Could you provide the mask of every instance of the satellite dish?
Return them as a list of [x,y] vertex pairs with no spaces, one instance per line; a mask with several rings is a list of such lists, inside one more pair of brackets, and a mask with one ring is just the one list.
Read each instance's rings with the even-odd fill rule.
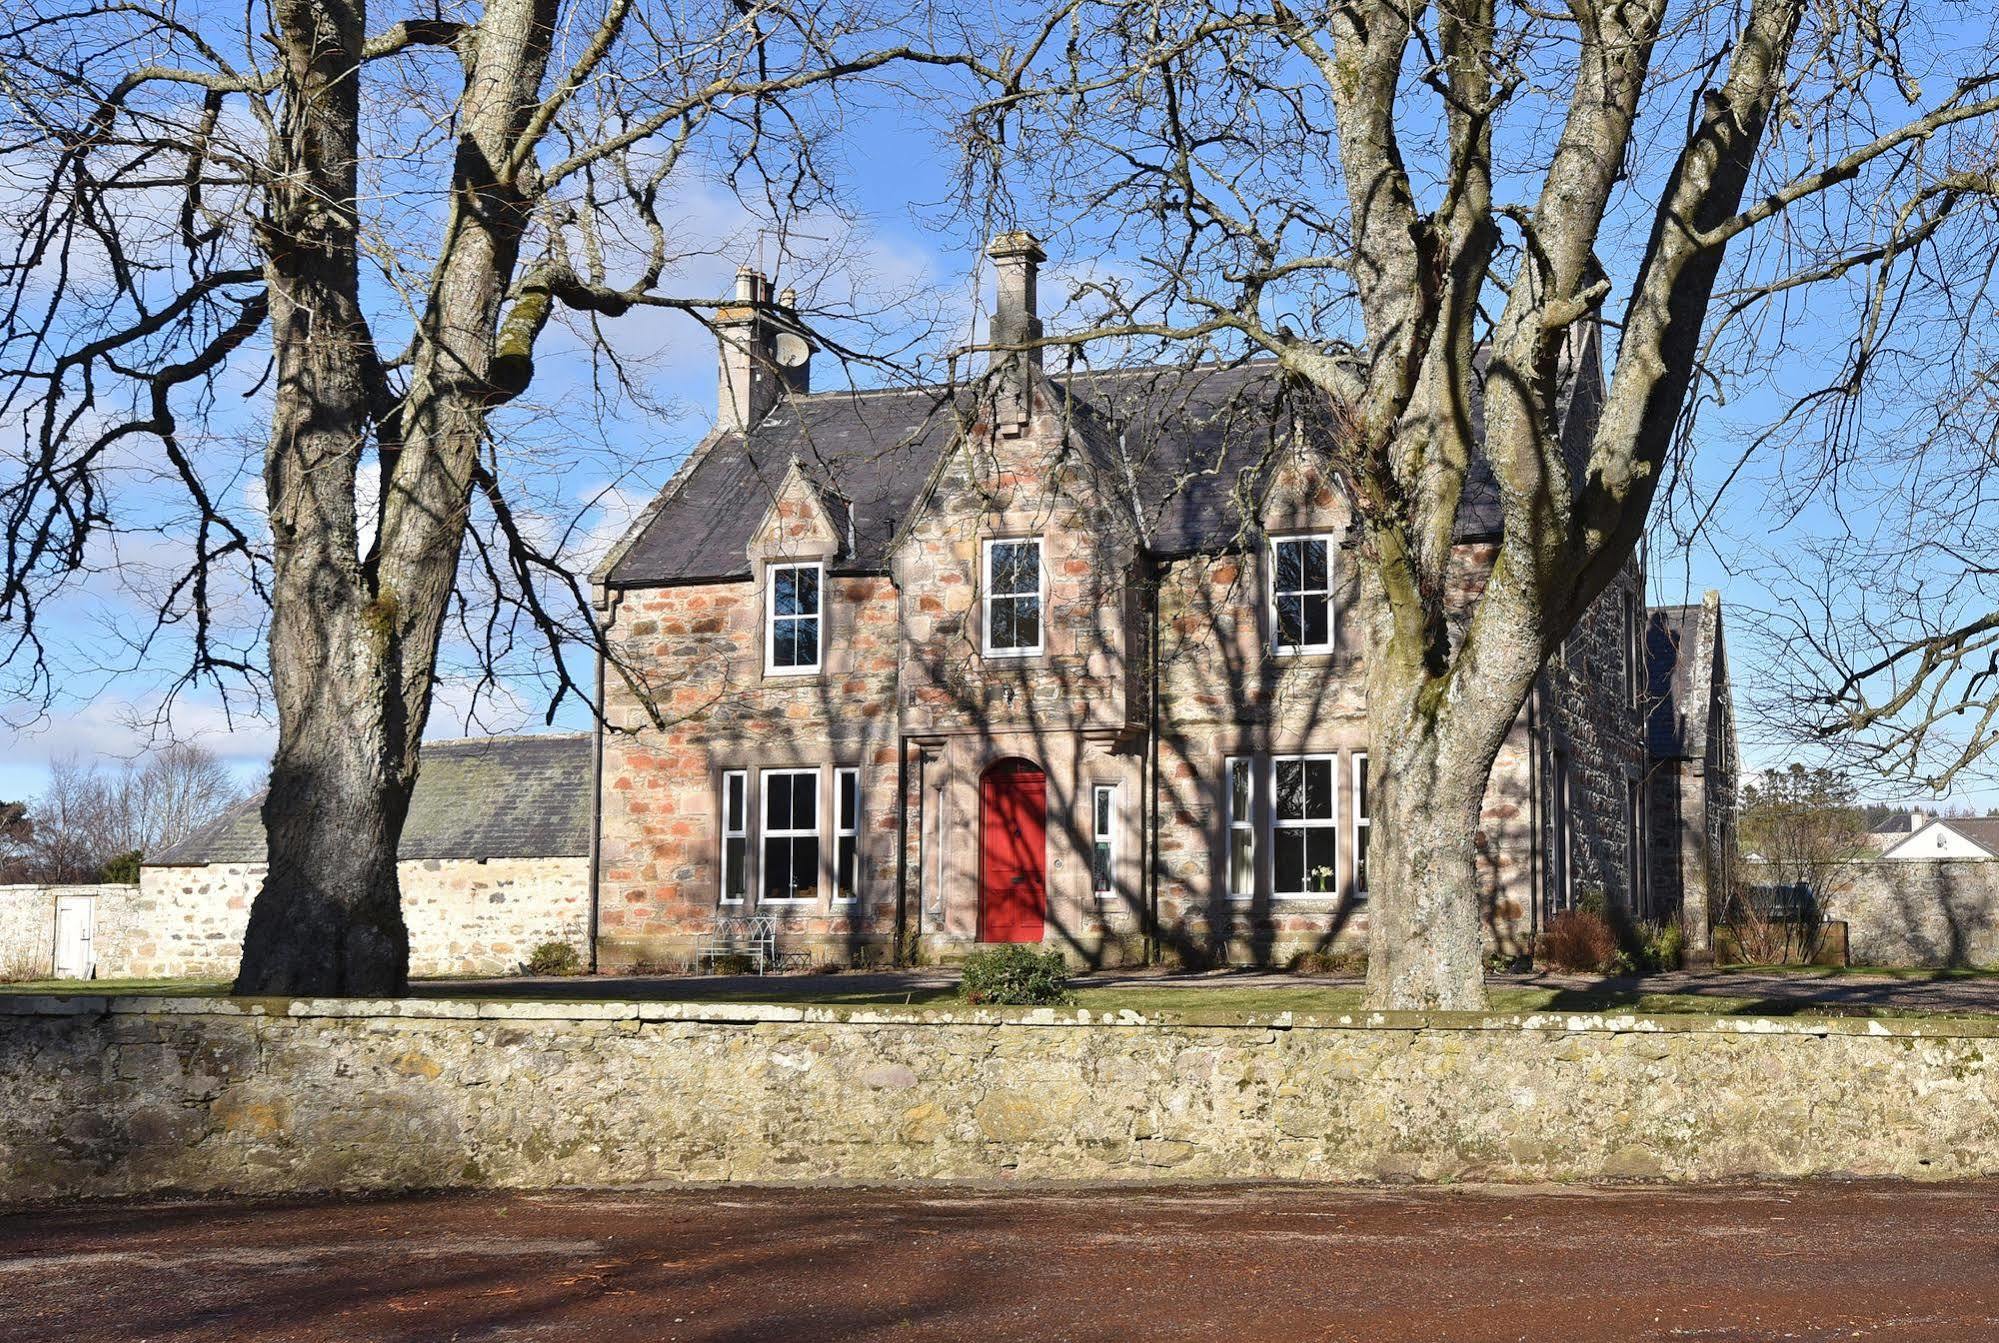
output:
[[802,367],[808,363],[812,346],[806,338],[794,332],[785,331],[777,333],[774,350],[775,361],[780,367],[791,369]]

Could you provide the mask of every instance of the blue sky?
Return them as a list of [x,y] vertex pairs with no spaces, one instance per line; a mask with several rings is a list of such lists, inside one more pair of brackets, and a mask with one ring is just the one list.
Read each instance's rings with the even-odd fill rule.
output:
[[[837,138],[845,211],[800,218],[788,252],[718,182],[688,179],[675,211],[686,256],[667,286],[680,294],[722,295],[739,261],[758,261],[776,277],[836,303],[849,292],[894,300],[878,322],[846,324],[842,337],[935,356],[973,333],[988,274],[980,260],[983,224],[948,209],[957,163],[930,113],[883,104],[850,106]],[[537,384],[517,414],[527,444],[514,469],[525,496],[545,502],[550,525],[573,524],[572,554],[584,563],[652,496],[711,421],[715,394],[713,340],[695,321],[675,312],[624,317],[614,328],[621,353],[638,361],[648,404],[597,414],[587,359],[555,332],[545,344]],[[98,571],[73,589],[54,625],[60,694],[45,717],[0,728],[0,799],[32,794],[42,785],[51,756],[131,757],[153,738],[146,724],[177,665],[172,640],[137,657],[121,646],[145,613],[133,586],[176,554],[145,533],[160,514],[144,501],[156,467],[140,458],[120,476],[131,533],[99,550]],[[1731,478],[1746,437],[1781,413],[1783,387],[1774,380],[1707,409],[1691,444],[1670,510],[1682,524],[1708,506],[1724,477],[1730,482],[1692,546],[1681,546],[1663,519],[1650,541],[1650,592],[1654,603],[1693,602],[1713,586],[1736,611],[1776,605],[1785,595],[1771,562],[1845,526],[1796,475],[1811,452],[1761,452]],[[171,716],[174,730],[217,749],[249,785],[259,777],[275,736],[267,716],[247,698],[229,706],[205,689],[181,698]],[[219,494],[253,516],[258,504],[256,403],[225,400],[211,420],[206,464]],[[539,729],[545,702],[530,684],[513,682],[472,710],[468,681],[454,674],[440,689],[432,735]],[[1760,662],[1784,653],[1753,641],[1746,621],[1735,623],[1733,648],[1748,766],[1778,765],[1794,753],[1756,730],[1749,710]],[[1069,278],[1119,266],[1118,256],[1094,250],[1091,234],[1030,217],[1054,252],[1043,305],[1059,305]],[[1800,307],[1792,360],[1800,377],[1832,363],[1842,346],[1846,299],[1835,297],[1818,308]],[[574,704],[557,715],[557,727],[586,727],[587,715]],[[842,376],[822,360],[814,371],[819,387]],[[1967,800],[1999,800],[1999,793],[1969,789]]]

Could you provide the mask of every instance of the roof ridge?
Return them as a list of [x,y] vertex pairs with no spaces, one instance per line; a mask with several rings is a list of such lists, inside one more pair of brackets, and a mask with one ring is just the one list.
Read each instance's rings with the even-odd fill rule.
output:
[[[1261,369],[1275,367],[1279,361],[1273,357],[1255,357],[1236,361],[1204,361],[1188,365],[1169,363],[1108,367],[1080,366],[1058,371],[1042,370],[1043,375],[1053,380],[1084,376],[1122,377],[1161,373],[1227,372],[1242,369]],[[902,386],[869,388],[840,388],[787,394],[778,404],[790,402],[816,402],[841,398],[849,399],[945,392],[959,393],[969,390],[986,376],[982,373],[976,377],[954,381],[927,382]]]
[[424,742],[421,749],[426,751],[449,747],[530,741],[578,740],[591,737],[593,733],[588,730],[571,730],[560,732],[540,732],[536,731],[496,733],[488,735],[433,739]]

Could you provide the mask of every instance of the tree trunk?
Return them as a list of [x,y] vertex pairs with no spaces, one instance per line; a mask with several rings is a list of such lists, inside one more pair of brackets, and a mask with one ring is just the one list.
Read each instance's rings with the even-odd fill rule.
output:
[[276,378],[264,475],[273,545],[273,611],[268,654],[279,723],[279,746],[263,811],[269,866],[251,912],[235,991],[265,994],[397,994],[407,986],[407,949],[395,868],[427,698],[411,713],[402,690],[399,604],[393,592],[380,591],[359,554],[355,491],[358,462],[371,443],[376,377],[371,336],[360,307],[357,240],[358,77],[365,16],[359,0],[285,0],[274,9],[282,41],[284,130],[271,147],[274,188],[262,227]]
[[269,868],[252,910],[235,992],[245,994],[397,996],[407,988],[408,941],[400,905],[396,857],[414,778],[414,761],[404,762],[386,708],[394,694],[393,685],[369,647],[351,648],[341,657],[324,637],[293,638],[273,628],[273,678],[306,695],[281,695],[280,743],[262,813],[268,841]]
[[1492,767],[1543,662],[1542,641],[1523,608],[1528,592],[1502,556],[1487,584],[1481,610],[1461,636],[1437,610],[1425,628],[1412,634],[1413,621],[1399,625],[1385,601],[1374,610],[1368,668],[1370,850],[1368,857],[1370,940],[1367,1005],[1376,1010],[1481,1010],[1485,1009],[1483,912],[1474,845]]
[[1446,750],[1436,722],[1418,717],[1385,734],[1377,729],[1368,759],[1372,836],[1368,856],[1370,934],[1367,997],[1369,1007],[1386,1010],[1481,1010],[1487,1005],[1483,977],[1483,945],[1473,845],[1486,779],[1476,764]]

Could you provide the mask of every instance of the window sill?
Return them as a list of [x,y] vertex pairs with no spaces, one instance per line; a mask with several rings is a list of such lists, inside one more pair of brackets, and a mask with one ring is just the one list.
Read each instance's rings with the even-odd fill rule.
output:
[[[1337,902],[1346,898],[1338,892],[1324,893],[1274,893],[1268,898],[1273,902]],[[1249,903],[1262,897],[1256,895],[1244,894],[1230,894],[1229,901],[1236,903]]]

